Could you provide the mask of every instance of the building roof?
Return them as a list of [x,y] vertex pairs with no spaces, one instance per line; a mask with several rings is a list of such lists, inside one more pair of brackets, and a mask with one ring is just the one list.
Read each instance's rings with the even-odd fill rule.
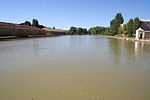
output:
[[140,31],[144,31],[140,26],[139,29],[136,30]]
[[150,31],[150,20],[141,20],[141,28],[145,31]]
[[150,21],[150,19],[140,19],[140,21],[145,21],[143,22]]

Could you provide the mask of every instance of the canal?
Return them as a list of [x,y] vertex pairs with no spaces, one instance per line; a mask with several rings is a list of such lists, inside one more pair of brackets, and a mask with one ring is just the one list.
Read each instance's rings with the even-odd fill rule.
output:
[[15,40],[0,41],[0,100],[150,100],[150,43],[133,41],[129,41],[117,39],[108,38],[101,36],[87,36],[63,36],[43,38],[35,38]]

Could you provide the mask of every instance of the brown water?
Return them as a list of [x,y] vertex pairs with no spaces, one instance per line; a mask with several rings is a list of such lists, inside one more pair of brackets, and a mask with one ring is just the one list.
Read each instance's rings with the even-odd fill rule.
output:
[[0,100],[64,100],[150,100],[150,44],[142,42],[135,42],[115,39],[111,39],[100,36],[59,36],[61,37],[40,38],[36,38],[20,40],[0,41]]

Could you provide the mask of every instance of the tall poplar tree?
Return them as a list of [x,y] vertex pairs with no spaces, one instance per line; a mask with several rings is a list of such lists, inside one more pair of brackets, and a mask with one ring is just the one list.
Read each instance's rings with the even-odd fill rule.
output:
[[127,33],[129,37],[133,37],[134,31],[134,23],[133,19],[130,19],[128,23],[127,24]]
[[137,29],[140,27],[140,19],[137,17],[136,17],[133,22],[134,23],[133,28],[133,33],[135,34]]
[[118,33],[118,29],[120,26],[124,21],[124,19],[121,13],[117,13],[115,17],[110,23],[110,30],[112,34],[113,35],[117,35]]

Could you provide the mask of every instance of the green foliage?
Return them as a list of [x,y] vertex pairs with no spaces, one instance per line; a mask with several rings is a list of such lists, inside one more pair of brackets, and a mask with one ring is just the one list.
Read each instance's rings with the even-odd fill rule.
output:
[[110,23],[110,33],[111,31],[112,35],[116,35],[114,34],[117,33],[117,27],[115,21],[116,20],[112,20]]
[[126,35],[127,35],[127,24],[124,24],[123,27],[123,34]]
[[105,31],[100,34],[103,35],[111,35],[110,30],[110,28],[109,27],[105,27]]
[[[131,18],[127,24],[120,25],[118,29],[118,33],[121,34],[123,34],[130,37],[133,37],[136,32],[136,31],[140,26],[140,21],[138,17],[134,18],[134,20],[132,19]],[[113,23],[113,22],[112,21],[112,23]]]
[[78,29],[77,27],[77,31],[78,35],[82,35],[83,30],[80,26]]
[[37,19],[33,19],[32,22],[32,26],[39,27],[39,23]]
[[122,24],[124,25],[120,25],[120,27],[118,29],[118,35],[127,35],[127,24]]
[[133,19],[135,20],[131,19],[130,19],[126,26],[126,35],[130,36],[128,37],[133,37],[134,35],[135,33],[136,35],[136,31],[140,26],[140,21],[138,17],[137,17],[135,18]]
[[31,23],[29,21],[25,21],[25,22],[20,24],[20,25],[24,25],[31,26]]
[[39,25],[39,28],[45,28],[45,26],[43,25]]
[[134,24],[133,19],[130,19],[128,23],[127,24],[127,33],[129,37],[132,37],[134,33],[133,30],[134,32],[133,27],[134,29]]
[[45,26],[43,25],[39,25],[39,23],[37,19],[33,19],[32,21],[32,25],[30,22],[31,21],[25,21],[24,23],[20,23],[20,25],[22,25],[33,26],[36,27],[41,28],[45,28]]
[[77,34],[77,28],[72,26],[71,26],[69,30],[71,32],[75,34],[76,32]]
[[79,27],[79,28],[71,26],[69,30],[71,33],[81,35],[87,35],[88,33],[87,29],[85,28],[83,28]]
[[33,19],[32,22],[32,26],[40,28],[45,28],[45,26],[44,25],[40,25],[37,19]]
[[134,35],[136,32],[136,31],[140,26],[140,21],[138,17],[137,16],[134,20],[134,24],[133,29]]
[[108,32],[108,28],[103,27],[99,26],[95,26],[97,27],[93,27],[89,29],[89,34],[93,35],[105,33],[106,29]]
[[117,13],[115,17],[111,22],[110,20],[110,31],[112,34],[113,35],[117,35],[118,33],[118,29],[120,26],[124,21],[124,20],[121,13]]
[[88,34],[88,30],[85,28],[83,28],[82,31],[82,35],[87,35]]
[[120,25],[119,29],[118,27],[118,32],[119,34],[123,34],[124,32],[124,27]]

